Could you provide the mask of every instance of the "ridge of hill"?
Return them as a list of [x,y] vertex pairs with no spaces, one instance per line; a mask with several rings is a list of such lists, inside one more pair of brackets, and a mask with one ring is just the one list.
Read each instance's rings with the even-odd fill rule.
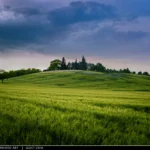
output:
[[60,87],[71,88],[100,89],[120,90],[129,90],[146,91],[150,91],[150,76],[138,75],[134,74],[118,73],[104,73],[89,71],[72,70],[68,71],[69,70],[65,71],[53,71],[36,73],[28,75],[26,75],[18,77],[10,78],[11,79],[5,81],[5,84],[19,84],[24,85],[28,84],[40,86]]

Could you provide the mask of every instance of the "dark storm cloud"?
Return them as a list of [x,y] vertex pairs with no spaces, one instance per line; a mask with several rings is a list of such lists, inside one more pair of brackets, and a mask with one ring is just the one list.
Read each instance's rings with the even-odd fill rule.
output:
[[64,7],[57,9],[52,10],[47,13],[42,13],[40,9],[31,7],[29,8],[23,7],[17,8],[11,7],[13,6],[6,5],[1,9],[0,28],[0,48],[5,48],[9,49],[11,47],[15,47],[23,45],[34,44],[39,44],[39,43],[48,41],[50,44],[53,40],[57,39],[57,40],[62,38],[69,32],[71,32],[69,27],[67,26],[70,25],[75,24],[81,22],[87,21],[88,22],[98,20],[102,20],[106,19],[113,18],[116,16],[116,12],[115,8],[109,5],[106,5],[95,2],[85,2],[80,1],[76,2],[73,2],[69,4],[69,6]]
[[96,2],[86,2],[78,1],[76,2],[71,2],[68,6],[56,9],[49,12],[48,17],[48,18],[54,25],[59,26],[65,26],[76,23],[83,22],[93,21],[100,20],[100,21],[102,20],[116,18],[117,16],[116,9],[110,5],[101,4]]
[[22,44],[33,43],[37,40],[38,40],[39,36],[43,34],[44,29],[39,25],[22,23],[20,24],[13,24],[15,25],[11,24],[12,25],[8,24],[0,24],[0,47],[6,48],[10,48],[10,46],[21,46]]
[[[43,22],[45,21],[39,10],[35,8],[14,8],[10,6],[6,5],[8,6],[1,7],[0,16],[0,50],[2,51],[6,49],[8,49],[15,48],[19,46],[23,46],[31,43],[32,44],[36,43],[38,41],[39,37],[45,34],[47,27],[45,23]],[[41,19],[42,19],[42,21],[38,21]]]
[[[48,11],[44,11],[47,6],[41,8],[39,4],[41,4],[42,0],[35,1],[35,0],[20,1],[16,0],[13,1],[14,3],[10,0],[7,1],[3,1],[5,5],[0,10],[0,51],[7,49],[16,48],[21,46],[25,47],[29,45],[35,45],[36,49],[40,44],[46,44],[50,47],[44,51],[49,51],[49,52],[57,50],[55,49],[59,43],[67,41],[67,39],[72,38],[71,34],[75,32],[79,32],[85,31],[83,36],[84,38],[79,37],[80,41],[84,44],[88,45],[87,41],[95,39],[95,45],[92,45],[94,48],[96,44],[98,48],[100,42],[107,47],[107,41],[108,37],[111,40],[109,44],[114,43],[114,38],[124,43],[129,41],[133,42],[139,39],[139,40],[147,36],[146,32],[139,31],[135,31],[119,32],[114,29],[115,24],[108,28],[103,28],[103,31],[96,31],[96,33],[93,33],[98,23],[102,23],[106,21],[106,20],[110,20],[114,23],[119,18],[122,23],[122,14],[118,14],[118,12],[115,7],[108,4],[110,3],[105,4],[105,1],[101,0],[102,3],[91,1],[78,1],[74,2],[64,1],[60,1],[66,6],[61,6],[58,8],[53,8]],[[93,24],[93,28],[91,28],[90,32],[87,36],[86,33],[87,26],[92,22]],[[79,26],[79,30],[72,27],[77,24]],[[87,23],[81,29],[80,26],[83,22]],[[65,52],[69,50],[64,50],[58,50],[58,54],[61,51]],[[78,44],[72,43],[72,48],[74,44],[79,48]],[[133,15],[129,18],[134,21]],[[48,1],[44,0],[43,3],[47,4]],[[120,42],[115,42],[117,46]],[[65,49],[65,44],[63,48]],[[52,2],[51,0],[48,2]]]

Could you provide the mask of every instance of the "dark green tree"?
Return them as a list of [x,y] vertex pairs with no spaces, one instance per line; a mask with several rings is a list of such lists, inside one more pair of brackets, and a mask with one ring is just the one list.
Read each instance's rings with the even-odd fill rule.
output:
[[96,66],[92,63],[87,63],[87,70],[91,70],[92,71],[93,70],[94,72],[94,67]]
[[91,71],[104,72],[109,72],[109,70],[105,70],[107,69],[100,63],[95,64],[97,65],[91,64],[91,70],[90,68]]
[[75,62],[72,62],[71,64],[71,68],[74,70],[78,70],[79,68],[79,64],[76,58]]
[[132,72],[128,69],[130,68],[127,68],[123,70],[123,73],[130,73]]
[[141,70],[139,73],[138,71],[138,75],[142,75],[142,74]]
[[61,63],[61,70],[66,70],[67,68],[66,61],[64,57],[63,56]]
[[77,60],[76,58],[74,65],[74,69],[77,70],[79,69],[79,65]]
[[5,78],[3,73],[1,74],[0,75],[0,79],[3,84]]
[[0,75],[0,79],[3,84],[4,82],[5,81],[3,80],[8,79],[8,72],[1,72]]
[[87,70],[87,63],[85,57],[83,55],[82,60],[79,64],[79,69],[83,70]]
[[149,76],[149,73],[147,72],[143,72],[143,75]]
[[95,67],[96,71],[101,72],[105,72],[106,70],[106,69],[101,63],[97,63]]
[[135,70],[134,72],[133,70],[132,74],[136,74]]
[[61,66],[61,61],[58,59],[56,59],[50,62],[50,66],[48,68],[49,71],[54,70],[60,70]]
[[121,69],[118,71],[121,73],[123,73],[123,70]]
[[26,75],[28,74],[41,72],[41,70],[39,69],[31,68],[33,69],[28,68],[30,69],[26,69],[14,70],[16,71],[10,70],[9,72],[3,71],[5,72],[0,72],[0,79],[2,82],[3,83],[5,79],[6,79],[19,76]]
[[72,68],[72,64],[69,62],[68,61],[67,68],[69,70],[73,69]]

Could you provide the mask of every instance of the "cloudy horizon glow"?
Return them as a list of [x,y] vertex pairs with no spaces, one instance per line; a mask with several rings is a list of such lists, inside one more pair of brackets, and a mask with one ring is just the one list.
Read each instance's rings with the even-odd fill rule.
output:
[[33,68],[46,69],[52,60],[56,58],[60,59],[64,56],[67,61],[73,61],[76,59],[80,60],[83,55],[87,58],[87,62],[95,63],[99,62],[103,64],[108,68],[115,69],[119,69],[128,68],[132,71],[148,71],[150,74],[150,29],[149,31],[150,19],[149,0],[106,0],[55,0],[57,1],[49,0],[22,0],[21,2],[18,0],[1,0],[0,3],[0,69],[13,70],[24,68]]

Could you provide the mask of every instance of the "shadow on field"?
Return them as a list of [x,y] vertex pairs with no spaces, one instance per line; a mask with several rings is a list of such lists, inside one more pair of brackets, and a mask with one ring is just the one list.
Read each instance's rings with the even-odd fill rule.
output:
[[[140,136],[136,140],[137,135],[144,134],[146,133],[145,137],[146,141],[141,141],[145,144],[148,144],[147,140],[150,138],[146,128],[140,128],[145,125],[145,121],[141,118],[134,116],[119,116],[103,114],[96,111],[89,111],[81,110],[69,108],[64,108],[57,106],[51,106],[44,104],[34,103],[30,103],[34,106],[38,107],[54,109],[57,112],[53,113],[58,115],[52,116],[43,120],[42,115],[31,118],[31,116],[27,114],[26,118],[22,118],[22,116],[18,117],[10,114],[0,112],[0,117],[4,120],[3,124],[0,124],[0,144],[5,145],[29,145],[37,145],[35,144],[44,145],[71,145],[69,144],[76,145],[85,145],[89,144],[92,145],[111,144],[137,144],[140,140]],[[65,117],[62,119],[60,115],[64,113]],[[95,119],[99,121],[94,126]],[[128,141],[129,136],[132,139]],[[134,134],[130,136],[130,135],[133,131]],[[86,139],[84,135],[87,135]]]

